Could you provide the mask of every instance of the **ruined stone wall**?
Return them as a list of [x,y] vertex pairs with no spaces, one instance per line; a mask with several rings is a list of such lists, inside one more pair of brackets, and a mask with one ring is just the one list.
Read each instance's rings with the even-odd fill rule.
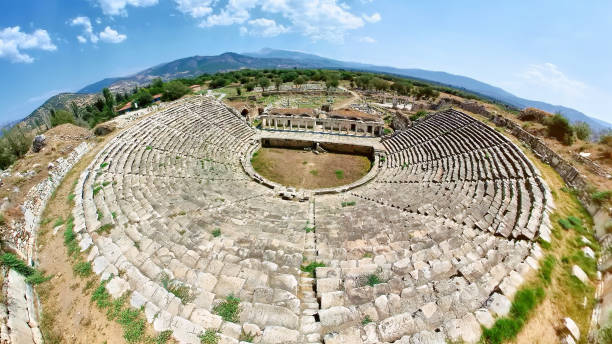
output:
[[396,111],[393,115],[393,119],[391,125],[392,128],[397,131],[398,130],[405,130],[409,128],[412,124],[412,122],[408,116]]

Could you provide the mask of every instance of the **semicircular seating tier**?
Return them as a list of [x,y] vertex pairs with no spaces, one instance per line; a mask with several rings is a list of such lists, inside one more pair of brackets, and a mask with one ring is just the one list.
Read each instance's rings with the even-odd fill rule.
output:
[[[526,274],[536,268],[541,249],[533,240],[548,229],[547,206],[551,197],[537,171],[516,146],[494,130],[464,114],[450,110],[431,115],[407,130],[383,139],[385,157],[374,180],[347,193],[317,196],[308,202],[284,201],[272,190],[248,178],[240,163],[258,137],[258,132],[216,100],[206,97],[192,97],[142,120],[110,141],[81,175],[76,186],[74,221],[81,248],[114,297],[130,292],[130,305],[144,308],[145,315],[157,331],[171,329],[179,342],[199,343],[198,334],[208,329],[218,330],[224,343],[237,343],[241,333],[255,331],[260,343],[363,343],[392,342],[411,343],[449,339],[472,341],[480,335],[480,328],[508,312],[510,300]],[[231,294],[241,300],[237,323],[224,321],[213,308]],[[169,285],[182,285],[191,289],[192,297],[182,300],[167,290]],[[324,263],[313,278],[299,270],[304,261]]]

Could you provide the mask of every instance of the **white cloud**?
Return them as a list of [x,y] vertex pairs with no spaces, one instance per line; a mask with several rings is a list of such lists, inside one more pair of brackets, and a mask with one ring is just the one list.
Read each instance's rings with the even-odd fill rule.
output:
[[364,36],[364,37],[359,38],[359,41],[364,43],[368,43],[373,44],[371,43],[376,43],[376,40],[373,38],[368,36]]
[[97,43],[98,37],[93,31],[93,27],[89,18],[84,16],[74,17],[70,22],[70,26],[83,26],[83,34],[76,37],[80,43],[86,43],[87,37],[91,43]]
[[369,16],[368,16],[364,14],[362,16],[364,20],[370,23],[375,23],[380,21],[381,19],[381,15],[377,12],[373,14]]
[[[296,32],[315,40],[342,41],[347,31],[359,28],[364,26],[364,19],[350,12],[349,6],[336,0],[311,0],[307,1],[297,0],[229,0],[225,6],[213,10],[207,14],[202,14],[218,2],[214,0],[175,0],[180,11],[196,17],[201,15],[203,19],[198,26],[202,27],[225,26],[237,24],[241,25],[240,30],[241,34],[255,34],[272,36],[288,32]],[[251,19],[251,14],[254,10],[265,15],[277,15],[288,24],[279,24],[275,20],[263,18]],[[192,9],[197,7],[207,8],[201,12],[193,12]],[[376,20],[377,13],[367,18]],[[273,23],[260,20],[264,19],[272,21]]]
[[100,39],[104,42],[111,43],[120,43],[127,39],[127,36],[124,34],[120,34],[116,31],[112,29],[108,26],[106,26],[106,27],[99,35]]
[[247,22],[251,28],[249,29],[243,26],[239,29],[241,34],[248,34],[256,36],[267,37],[273,37],[289,31],[290,30],[286,26],[277,24],[274,20],[264,18],[253,19]]
[[555,64],[547,62],[539,65],[537,64],[530,65],[525,71],[519,74],[519,77],[526,81],[526,82],[543,86],[565,93],[573,93],[585,91],[586,86],[587,85],[580,81],[571,79],[562,72]]
[[158,0],[97,0],[104,14],[109,15],[118,15],[127,16],[126,6],[139,7],[147,7],[157,5]]
[[92,43],[96,43],[100,40],[107,43],[120,43],[124,41],[128,37],[124,34],[121,34],[114,30],[107,25],[103,32],[98,33],[94,32],[94,29],[89,18],[84,16],[80,16],[74,18],[69,22],[71,26],[81,26],[84,32],[76,37],[79,43],[87,43],[88,39]]
[[211,6],[213,1],[211,0],[174,0],[177,5],[178,10],[183,13],[191,16],[194,18],[200,18],[210,14],[213,10]]
[[0,58],[6,58],[15,63],[30,63],[34,61],[34,59],[20,50],[36,49],[48,51],[55,51],[57,48],[52,42],[46,30],[40,29],[35,30],[33,33],[29,34],[21,31],[19,26],[9,27],[0,30]]

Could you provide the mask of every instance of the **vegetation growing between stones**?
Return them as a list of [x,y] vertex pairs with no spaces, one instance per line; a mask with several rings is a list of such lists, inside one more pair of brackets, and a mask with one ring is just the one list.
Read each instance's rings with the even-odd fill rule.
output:
[[11,253],[4,253],[0,258],[2,265],[14,270],[25,277],[26,277],[26,282],[32,285],[43,283],[47,281],[54,276],[46,276],[40,271],[28,265],[22,260],[15,255]]
[[341,203],[342,208],[343,207],[352,206],[356,205],[356,201],[345,201]]
[[240,299],[232,295],[228,295],[226,299],[213,308],[213,312],[218,315],[222,317],[224,321],[233,322],[235,323],[238,322],[239,308]]
[[183,304],[186,304],[194,300],[195,296],[192,292],[191,288],[185,285],[180,282],[175,280],[171,280],[168,274],[164,272],[162,273],[160,278],[162,285],[166,290],[174,295],[180,299]]
[[312,262],[307,265],[303,265],[300,267],[301,271],[306,272],[311,276],[309,277],[315,278],[315,274],[316,268],[320,267],[324,267],[326,266],[324,263],[320,262]]
[[199,337],[201,344],[217,344],[219,340],[219,336],[217,332],[213,330],[209,329],[208,328],[205,332],[200,334]]

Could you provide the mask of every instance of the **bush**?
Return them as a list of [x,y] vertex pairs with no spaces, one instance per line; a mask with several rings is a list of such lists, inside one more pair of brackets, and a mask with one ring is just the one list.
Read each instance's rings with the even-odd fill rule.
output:
[[177,281],[171,280],[166,273],[162,273],[161,278],[161,282],[163,286],[166,290],[174,295],[180,299],[183,304],[186,304],[194,300],[195,296],[189,287]]
[[27,153],[31,146],[32,140],[32,136],[26,133],[18,127],[16,126],[8,130],[2,130],[2,137],[0,137],[0,169],[6,169],[18,159],[22,157]]
[[574,135],[573,129],[568,120],[564,116],[557,112],[555,115],[551,117],[546,119],[545,123],[547,127],[548,131],[548,135],[555,138],[560,142],[566,145],[571,145],[574,140]]
[[592,132],[590,127],[587,123],[583,122],[577,122],[573,125],[573,129],[576,134],[577,138],[584,141],[588,140],[591,136]]
[[542,123],[544,123],[544,120],[552,116],[550,113],[534,108],[526,108],[519,112],[518,117],[520,120],[525,121],[532,121]]
[[229,295],[226,300],[222,302],[213,308],[213,312],[218,315],[222,317],[224,321],[233,322],[235,323],[238,322],[239,308],[240,299],[231,295]]
[[53,110],[52,109],[50,118],[51,126],[54,127],[63,124],[69,123],[71,124],[75,124],[75,120],[74,116],[70,112],[63,110]]

